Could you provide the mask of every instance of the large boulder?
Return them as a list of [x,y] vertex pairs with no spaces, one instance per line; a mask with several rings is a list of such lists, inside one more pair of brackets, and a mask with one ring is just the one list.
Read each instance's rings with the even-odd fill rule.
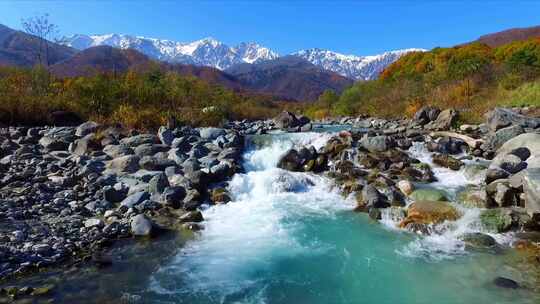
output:
[[502,146],[503,144],[511,139],[516,137],[524,132],[523,128],[518,125],[515,125],[503,128],[487,136],[486,140],[482,147],[485,150],[496,150]]
[[496,131],[503,128],[507,127],[511,125],[518,125],[525,128],[536,128],[540,127],[540,118],[533,118],[522,115],[515,112],[509,109],[503,108],[496,108],[486,114],[486,119],[487,125],[492,131]]
[[126,206],[124,207],[130,208],[135,206],[150,198],[150,194],[145,191],[141,191],[143,192],[138,192],[131,195],[126,198],[121,202],[121,206]]
[[210,127],[206,128],[202,128],[199,130],[201,138],[209,140],[214,140],[218,138],[218,137],[226,134],[225,130],[220,128],[217,128]]
[[430,106],[425,106],[416,112],[413,118],[414,122],[420,125],[424,125],[432,121],[436,120],[441,111],[438,108]]
[[438,165],[444,167],[454,170],[459,170],[464,164],[463,162],[447,154],[434,154],[432,158],[433,162]]
[[90,122],[86,122],[78,126],[75,132],[75,135],[79,137],[83,137],[89,134],[94,133],[95,133],[99,125],[95,122],[89,121]]
[[530,217],[523,208],[497,208],[491,209],[483,210],[480,216],[480,220],[482,225],[484,229],[491,232],[500,233],[508,231],[512,229],[521,229],[525,227],[530,224]]
[[135,155],[125,155],[127,156],[122,156],[114,159],[109,162],[108,164],[108,168],[119,173],[132,173],[136,172],[139,168],[139,157]]
[[458,219],[460,215],[456,209],[453,206],[446,202],[434,201],[415,201],[409,205],[406,218],[400,223],[400,227],[405,228],[411,224],[423,224],[427,225],[440,223],[447,220],[453,221]]
[[302,164],[302,160],[299,153],[294,149],[289,149],[280,159],[278,162],[277,167],[285,170],[292,171],[300,171],[301,169]]
[[292,113],[287,111],[284,111],[281,113],[273,119],[274,123],[277,128],[284,129],[292,128],[300,126],[300,123],[297,117]]
[[424,188],[422,189],[417,189],[412,192],[410,196],[412,200],[417,201],[448,201],[444,192],[440,190],[432,188]]
[[364,136],[359,142],[362,147],[367,150],[373,153],[380,152],[384,152],[396,146],[395,142],[392,138],[387,136],[382,135],[380,136],[376,136],[372,137]]
[[171,146],[173,141],[175,138],[175,137],[172,130],[166,127],[163,126],[159,128],[158,133],[158,137],[163,145]]
[[130,226],[132,235],[137,236],[150,236],[152,233],[153,227],[152,223],[145,215],[141,214],[134,216],[131,220]]
[[540,134],[534,133],[525,133],[514,137],[505,142],[497,151],[497,157],[492,161],[496,162],[497,158],[502,157],[507,154],[511,153],[517,149],[522,148],[527,148],[530,153],[529,158],[526,159],[527,161],[531,158],[540,156]]
[[525,170],[522,179],[525,198],[525,208],[530,215],[540,214],[540,168],[532,168]]
[[361,192],[357,194],[357,205],[356,210],[365,212],[370,210],[372,208],[385,208],[390,207],[390,203],[388,201],[387,197],[379,192],[374,186],[370,185],[366,185]]
[[158,136],[151,134],[139,134],[141,135],[137,135],[129,137],[124,138],[119,142],[122,144],[126,145],[130,147],[136,147],[145,144],[155,144],[159,142],[159,140]]
[[454,125],[458,118],[458,113],[456,110],[452,109],[447,109],[440,112],[440,113],[435,121],[433,121],[426,125],[426,129],[427,128],[431,130],[448,130]]

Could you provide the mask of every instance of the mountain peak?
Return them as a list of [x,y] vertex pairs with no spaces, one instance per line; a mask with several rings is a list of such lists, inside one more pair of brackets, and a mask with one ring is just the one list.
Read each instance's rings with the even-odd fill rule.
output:
[[247,43],[242,43],[235,47],[231,47],[212,37],[208,37],[192,42],[179,42],[175,41],[137,36],[114,34],[105,34],[103,35],[74,35],[68,38],[67,45],[80,50],[99,45],[107,45],[123,49],[132,48],[152,58],[165,61],[176,63],[192,64],[202,66],[209,66],[223,70],[240,63],[252,63],[261,61],[274,59],[278,57],[277,53],[256,43],[251,42]]

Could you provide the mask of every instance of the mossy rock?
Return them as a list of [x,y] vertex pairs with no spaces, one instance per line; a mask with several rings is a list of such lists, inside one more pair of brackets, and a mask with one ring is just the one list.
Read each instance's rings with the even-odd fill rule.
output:
[[473,208],[486,208],[487,204],[487,200],[486,193],[485,189],[480,188],[476,187],[470,187],[458,193],[457,198],[457,202],[466,207]]
[[466,164],[464,168],[464,176],[470,181],[481,181],[485,180],[485,177],[487,168],[485,165],[479,164]]
[[482,226],[489,231],[499,233],[504,232],[510,230],[513,223],[512,217],[509,210],[501,208],[497,208],[495,209],[491,209],[485,210],[480,214],[480,218]]
[[418,224],[435,224],[440,223],[444,221],[449,220],[453,221],[458,219],[460,215],[458,212],[450,203],[441,201],[429,201],[425,200],[423,201],[417,201],[409,205],[407,212],[407,217],[400,223],[400,227],[405,228],[411,223]]
[[444,192],[440,190],[431,188],[425,188],[423,189],[417,189],[412,192],[410,196],[414,201],[448,201]]

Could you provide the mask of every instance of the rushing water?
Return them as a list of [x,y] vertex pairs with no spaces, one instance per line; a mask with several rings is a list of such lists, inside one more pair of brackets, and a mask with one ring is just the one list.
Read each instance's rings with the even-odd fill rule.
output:
[[[463,218],[447,227],[447,232],[429,237],[422,237],[396,231],[390,220],[384,226],[369,219],[364,215],[351,212],[353,204],[340,196],[331,186],[331,182],[323,177],[304,173],[290,173],[275,167],[279,156],[293,145],[310,143],[317,147],[324,144],[329,135],[307,133],[274,135],[253,139],[264,143],[245,153],[245,166],[249,171],[244,174],[237,174],[230,183],[230,191],[234,197],[232,203],[208,208],[203,212],[206,219],[205,229],[197,239],[189,243],[170,261],[153,274],[143,297],[166,303],[490,303],[538,303],[534,297],[525,290],[501,290],[492,285],[492,281],[497,275],[516,276],[505,265],[503,257],[487,253],[467,253],[457,236],[464,232],[477,230],[478,210],[465,211]],[[438,168],[435,173],[444,179],[440,186],[448,185],[447,190],[452,192],[468,183],[461,172],[454,173]],[[413,149],[412,153],[423,157],[423,152]]]
[[[478,219],[479,209],[462,209],[463,217],[455,222],[442,225],[442,231],[426,238],[396,229],[396,223],[385,212],[380,223],[372,220],[365,215],[352,212],[355,203],[343,198],[326,178],[308,173],[294,173],[275,168],[279,157],[291,146],[310,144],[320,148],[332,134],[325,133],[257,135],[249,140],[252,144],[244,156],[245,173],[236,175],[228,185],[234,200],[228,204],[209,207],[204,210],[205,228],[185,244],[173,238],[161,238],[133,252],[112,251],[116,259],[111,268],[85,275],[76,270],[76,275],[67,275],[58,283],[61,303],[118,303],[118,299],[131,303],[187,303],[192,304],[237,303],[299,304],[382,303],[540,303],[540,298],[529,287],[515,290],[497,288],[492,282],[496,276],[509,277],[521,283],[527,280],[523,271],[515,269],[516,251],[503,250],[497,254],[466,251],[458,236],[466,232],[479,231]],[[432,185],[447,192],[452,197],[469,182],[462,173],[435,167],[434,172],[441,181]],[[422,146],[414,146],[409,153],[429,164],[432,160]],[[501,244],[508,244],[512,235],[494,235]]]

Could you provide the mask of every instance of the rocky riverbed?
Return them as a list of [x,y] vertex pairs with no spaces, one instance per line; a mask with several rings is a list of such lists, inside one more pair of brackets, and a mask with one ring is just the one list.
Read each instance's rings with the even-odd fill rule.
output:
[[[203,218],[198,208],[203,202],[220,203],[227,202],[228,195],[221,184],[242,168],[238,161],[243,149],[243,136],[234,130],[213,128],[196,129],[188,127],[171,129],[163,127],[154,135],[125,130],[118,127],[103,127],[91,121],[76,127],[28,128],[3,129],[0,138],[0,174],[0,278],[4,280],[38,271],[50,266],[90,259],[96,263],[108,263],[99,257],[101,250],[120,238],[158,236],[163,230],[180,228],[197,230]],[[5,290],[10,296],[19,291]],[[29,294],[35,292],[21,291]]]
[[[427,107],[420,110],[413,119],[389,120],[366,117],[343,119],[339,121],[313,122],[285,111],[273,120],[249,122],[229,122],[222,128],[161,127],[157,133],[144,133],[89,122],[73,127],[2,128],[0,138],[0,277],[4,283],[2,293],[8,299],[47,296],[55,286],[35,284],[28,286],[9,283],[34,273],[84,262],[101,267],[114,262],[106,252],[120,240],[139,239],[161,240],[168,231],[197,231],[205,228],[202,208],[228,203],[237,193],[230,193],[229,181],[235,174],[245,172],[242,163],[246,136],[274,132],[304,132],[317,129],[319,123],[340,124],[344,130],[329,138],[320,147],[296,146],[279,156],[278,167],[289,171],[306,172],[329,177],[342,194],[356,203],[355,211],[368,213],[369,217],[382,222],[389,219],[399,229],[423,235],[438,234],[445,223],[458,221],[465,216],[463,208],[479,208],[484,233],[470,233],[459,236],[468,247],[496,251],[501,245],[490,233],[514,233],[519,236],[510,244],[530,253],[532,266],[539,262],[538,237],[540,218],[540,120],[509,109],[495,109],[488,114],[484,124],[457,126],[458,112]],[[437,168],[463,172],[479,182],[462,190],[454,197],[428,186],[448,182],[437,178]],[[496,277],[495,284],[509,288],[519,287],[521,283],[505,277]],[[429,160],[416,153],[419,149],[428,153]]]

